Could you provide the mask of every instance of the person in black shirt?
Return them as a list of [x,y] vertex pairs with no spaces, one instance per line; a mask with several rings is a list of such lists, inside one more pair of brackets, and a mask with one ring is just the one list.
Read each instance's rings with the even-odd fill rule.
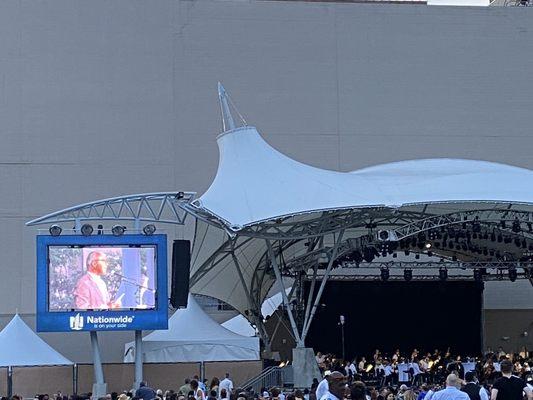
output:
[[488,394],[486,390],[476,382],[476,375],[474,371],[470,371],[465,374],[465,378],[466,384],[461,390],[469,395],[470,400],[488,400]]
[[512,376],[513,366],[511,361],[507,360],[503,360],[500,364],[502,375],[503,376],[495,380],[491,394],[491,400],[523,400],[523,393],[526,393],[528,400],[533,400],[533,393],[524,380],[513,375]]

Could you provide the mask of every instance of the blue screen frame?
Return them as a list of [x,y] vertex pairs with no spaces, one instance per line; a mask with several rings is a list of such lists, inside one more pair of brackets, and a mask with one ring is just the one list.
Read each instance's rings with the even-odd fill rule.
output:
[[[163,234],[150,235],[126,234],[121,236],[105,235],[84,236],[80,235],[63,235],[59,236],[43,235],[37,235],[37,298],[36,328],[38,332],[108,331],[125,330],[155,330],[168,329],[168,301],[167,278],[167,236]],[[49,311],[48,283],[49,275],[49,269],[48,250],[49,246],[130,246],[138,245],[155,246],[156,256],[156,273],[157,289],[155,309],[85,311],[81,310],[67,311]]]

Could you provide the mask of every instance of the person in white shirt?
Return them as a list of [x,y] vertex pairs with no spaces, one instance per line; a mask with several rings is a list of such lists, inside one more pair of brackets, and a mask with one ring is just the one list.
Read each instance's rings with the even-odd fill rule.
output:
[[328,375],[318,384],[316,391],[316,399],[319,400],[320,400],[322,396],[328,392],[329,388]]
[[468,394],[459,390],[461,382],[457,375],[452,373],[447,376],[446,383],[446,388],[442,390],[438,391],[431,396],[431,400],[470,400]]
[[226,373],[225,375],[225,379],[222,380],[219,385],[219,391],[222,391],[220,390],[225,389],[228,397],[229,398],[234,388],[233,383],[230,379],[230,377],[229,373]]
[[327,392],[321,396],[319,400],[343,400],[346,393],[346,380],[343,374],[337,371],[333,371],[327,378],[329,388]]
[[349,364],[349,368],[351,372],[352,377],[356,375],[357,373],[356,365],[356,361],[355,359]]
[[358,368],[359,371],[363,372],[365,369],[366,360],[365,357],[362,357],[359,363]]

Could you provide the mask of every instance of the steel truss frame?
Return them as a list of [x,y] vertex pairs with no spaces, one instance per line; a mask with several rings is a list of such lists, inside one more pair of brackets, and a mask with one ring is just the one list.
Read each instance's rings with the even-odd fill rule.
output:
[[[327,210],[320,213],[311,213],[282,217],[247,227],[228,227],[219,217],[204,218],[210,214],[203,209],[201,219],[227,231],[230,237],[209,260],[196,273],[194,279],[199,279],[234,250],[252,240],[263,240],[270,243],[270,251],[267,245],[254,271],[250,285],[244,289],[249,295],[249,304],[260,309],[261,297],[266,276],[274,277],[279,272],[275,279],[279,281],[280,277],[295,277],[302,272],[306,273],[305,278],[314,287],[315,281],[320,281],[320,287],[329,279],[340,280],[354,280],[354,275],[334,273],[325,277],[317,267],[319,258],[325,258],[331,267],[336,258],[365,246],[378,245],[376,234],[378,229],[394,230],[398,241],[424,232],[465,223],[479,222],[486,228],[492,228],[502,220],[513,222],[517,219],[521,224],[533,222],[533,212],[522,210],[486,208],[454,212],[437,215],[428,214],[425,207],[421,212],[383,207],[378,207],[370,209],[359,209]],[[484,275],[484,280],[504,280],[503,271],[512,268],[526,268],[526,272],[517,272],[517,279],[530,278],[529,270],[532,266],[513,262],[426,263],[417,261],[408,263],[375,263],[377,272],[357,276],[358,280],[380,280],[379,271],[381,267],[409,269],[433,269],[432,274],[415,274],[412,280],[438,280],[437,268],[472,270],[478,268],[494,269],[499,273]],[[312,303],[318,304],[320,296],[313,298],[311,291],[304,307],[303,324],[298,324],[294,314],[291,323],[294,337],[299,345],[303,345],[312,317]],[[274,261],[296,244],[305,240],[309,245],[306,253],[292,259],[278,263]],[[355,229],[361,231],[359,237],[349,237],[333,246],[324,244],[324,237]],[[448,280],[472,280],[472,275],[450,274]],[[294,300],[289,296],[284,296],[283,303],[288,313]],[[516,233],[496,226],[497,230],[514,236],[525,236],[528,232]],[[198,206],[187,203],[180,206],[197,214]],[[390,280],[403,280],[403,275],[396,276],[391,274]],[[263,322],[256,318],[256,324],[262,333]],[[266,332],[261,334],[267,344]],[[239,228],[238,232],[231,229]]]
[[104,199],[67,208],[32,220],[26,223],[27,226],[73,222],[77,224],[83,221],[104,220],[117,221],[150,222],[183,225],[188,215],[179,205],[191,202],[196,192],[159,192],[154,193],[135,194]]
[[[467,222],[471,223],[476,221],[480,223],[497,223],[502,221],[509,222],[517,221],[520,223],[533,223],[533,213],[529,211],[505,209],[483,209],[479,210],[472,210],[432,216],[406,224],[398,228],[393,229],[399,240],[430,230],[448,226]],[[471,218],[479,218],[476,220]]]

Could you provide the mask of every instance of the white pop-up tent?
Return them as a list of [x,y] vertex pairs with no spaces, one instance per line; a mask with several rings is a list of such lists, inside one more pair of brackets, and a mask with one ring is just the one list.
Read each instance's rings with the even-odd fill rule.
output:
[[73,363],[55,350],[50,346],[25,324],[17,313],[0,333],[0,367],[13,366],[33,366],[56,365],[72,365]]
[[[169,320],[169,330],[154,331],[142,339],[143,361],[148,362],[182,362],[255,360],[259,359],[259,337],[248,337],[237,334],[223,327],[206,314],[193,298],[189,295],[188,307],[176,311]],[[135,342],[125,344],[125,351],[124,362],[130,362],[134,361]]]

